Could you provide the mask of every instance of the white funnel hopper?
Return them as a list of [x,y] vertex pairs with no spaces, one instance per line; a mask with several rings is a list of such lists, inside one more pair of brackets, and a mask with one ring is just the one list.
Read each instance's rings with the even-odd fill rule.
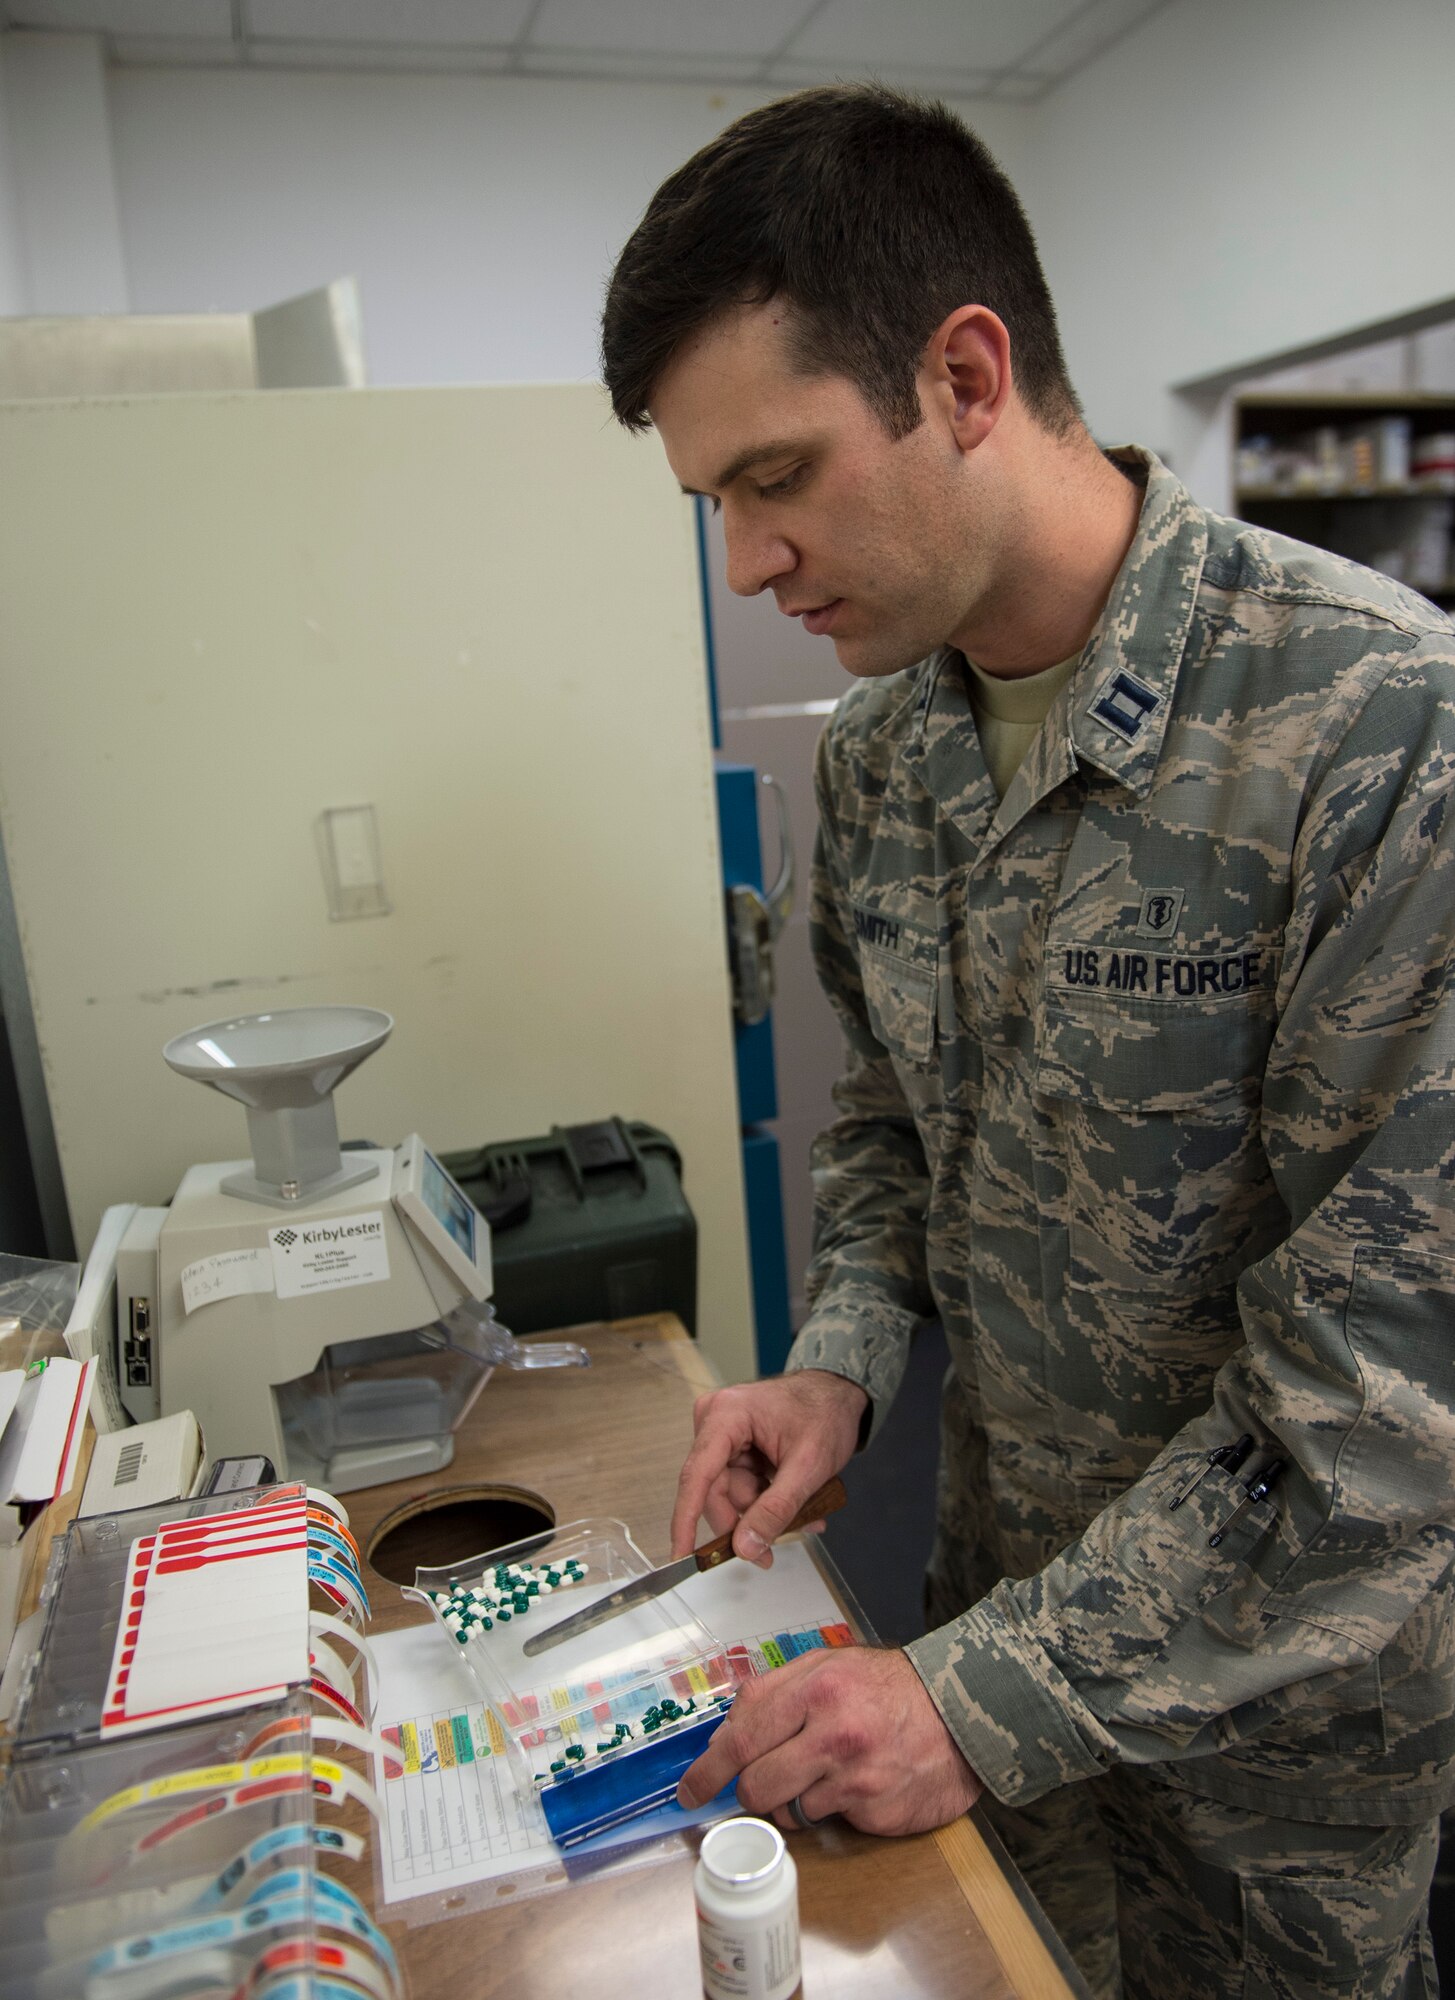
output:
[[371,1008],[328,1005],[276,1011],[207,1024],[171,1040],[163,1050],[164,1059],[178,1073],[215,1088],[246,1106],[255,1174],[231,1176],[221,1184],[226,1192],[270,1205],[289,1208],[373,1178],[378,1166],[343,1164],[332,1094],[337,1085],[384,1042],[394,1026],[391,1015]]

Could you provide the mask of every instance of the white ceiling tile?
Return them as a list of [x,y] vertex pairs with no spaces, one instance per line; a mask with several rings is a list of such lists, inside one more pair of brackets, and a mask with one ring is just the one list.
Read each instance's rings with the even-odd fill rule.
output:
[[[361,68],[490,70],[518,64],[535,74],[795,86],[866,74],[930,93],[1028,103],[1044,95],[1156,14],[1170,0],[895,0],[719,0],[245,0],[240,12],[250,56],[271,66],[317,67],[334,61]],[[233,56],[233,0],[0,0],[0,24],[105,33],[119,62],[213,62]]]
[[750,82],[761,74],[761,60],[756,56],[695,55],[689,51],[646,52],[637,50],[544,48],[528,46],[519,52],[514,66],[523,73],[540,76],[598,77],[631,80],[691,82],[712,85],[730,85]]
[[249,66],[273,69],[321,69],[405,75],[424,73],[458,75],[504,72],[512,66],[512,52],[508,47],[481,45],[462,48],[454,45],[307,41],[262,38],[248,43],[246,58]]
[[13,28],[55,29],[113,34],[133,34],[192,39],[232,39],[230,0],[6,0],[5,21]]
[[1067,78],[1166,4],[1166,0],[1096,0],[1079,11],[1060,31],[1049,37],[1033,58],[1035,70],[1052,73],[1059,81]]
[[727,55],[765,59],[783,44],[810,12],[809,0],[698,0],[543,0],[530,37],[532,47]]
[[277,41],[336,42],[359,46],[390,45],[476,48],[514,43],[529,17],[531,0],[248,0],[246,19],[252,37]]
[[881,0],[829,0],[785,53],[799,60],[879,65],[890,61],[931,71],[943,65],[960,71],[1008,68],[1075,12],[1081,0],[900,0],[891,9]]

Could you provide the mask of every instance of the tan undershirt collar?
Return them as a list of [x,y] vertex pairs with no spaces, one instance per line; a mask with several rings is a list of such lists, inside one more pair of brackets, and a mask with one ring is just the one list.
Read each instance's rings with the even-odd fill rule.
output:
[[1061,689],[1068,683],[1079,661],[1079,654],[1032,675],[1011,680],[988,673],[967,659],[968,693],[987,766],[1001,799]]

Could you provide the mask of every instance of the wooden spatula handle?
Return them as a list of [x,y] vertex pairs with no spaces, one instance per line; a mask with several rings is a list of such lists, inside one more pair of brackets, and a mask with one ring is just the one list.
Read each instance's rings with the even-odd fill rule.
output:
[[840,1477],[832,1476],[805,1501],[783,1532],[791,1532],[823,1519],[846,1505],[847,1495]]
[[[834,1475],[808,1498],[785,1528],[785,1533],[804,1527],[842,1508],[846,1504],[847,1495],[840,1478]],[[733,1556],[732,1540],[734,1531],[724,1534],[693,1551],[698,1571],[704,1571],[719,1565]]]

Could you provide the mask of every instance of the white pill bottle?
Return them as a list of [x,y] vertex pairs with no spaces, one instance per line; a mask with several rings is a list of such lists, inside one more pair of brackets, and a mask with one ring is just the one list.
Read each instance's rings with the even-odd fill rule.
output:
[[704,1837],[694,1877],[703,1988],[708,2000],[794,2000],[802,1991],[796,1867],[778,1830],[767,1821],[736,1817],[713,1826]]

